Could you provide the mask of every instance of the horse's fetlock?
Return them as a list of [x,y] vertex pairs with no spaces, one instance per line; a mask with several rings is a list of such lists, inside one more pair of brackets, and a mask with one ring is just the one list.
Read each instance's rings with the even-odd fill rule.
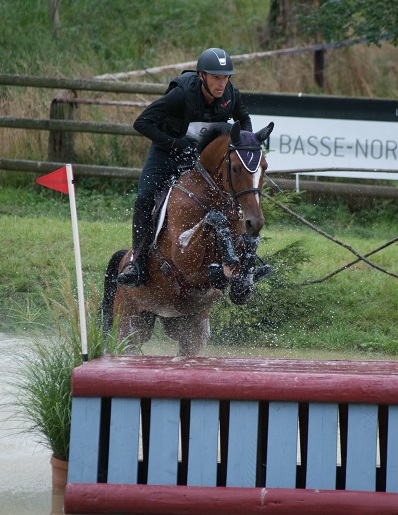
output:
[[254,272],[256,261],[256,255],[251,253],[245,253],[241,260],[241,262],[240,275],[245,276],[255,273]]
[[243,235],[243,240],[246,252],[251,252],[249,253],[255,254],[260,241],[260,237],[253,237],[249,236],[246,232]]

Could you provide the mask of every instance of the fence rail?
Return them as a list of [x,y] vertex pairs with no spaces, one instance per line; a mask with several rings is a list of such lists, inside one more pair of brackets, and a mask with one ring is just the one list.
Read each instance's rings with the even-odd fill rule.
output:
[[[138,180],[141,172],[141,168],[129,168],[114,166],[107,166],[83,164],[73,164],[73,169],[77,177],[78,176],[95,176],[119,178],[129,178],[134,180]],[[12,171],[43,173],[48,173],[65,166],[65,162],[22,160],[0,158],[0,169]]]
[[79,90],[120,93],[127,93],[134,94],[138,93],[147,94],[162,94],[165,90],[167,86],[163,84],[114,82],[109,80],[85,79],[54,78],[39,76],[16,75],[6,74],[0,74],[0,85],[18,86],[56,89]]
[[[158,95],[164,93],[167,84],[120,82],[116,80],[82,79],[57,78],[21,75],[0,74],[0,86],[8,86],[59,89],[64,91],[52,99],[49,119],[43,119],[8,117],[0,117],[0,128],[49,131],[48,161],[0,158],[0,169],[6,170],[42,173],[49,172],[63,165],[67,162],[74,162],[73,153],[73,133],[109,134],[124,136],[142,136],[129,124],[77,121],[73,120],[74,105],[80,102],[96,103],[96,101],[76,98],[76,91],[93,91],[118,94],[135,94]],[[371,195],[381,198],[398,198],[398,188],[393,187],[345,184],[303,181],[302,186],[306,189],[312,191],[331,191],[330,187],[340,194],[367,196]],[[73,163],[75,175],[138,179],[141,172],[141,168],[127,168],[110,165],[104,166]],[[279,179],[279,184],[288,189],[295,189],[295,180]],[[303,172],[303,170],[287,170],[283,171],[269,172],[267,174],[293,174]],[[144,107],[144,103],[114,102],[108,103],[117,105],[121,103]]]
[[132,126],[131,124],[122,124],[91,122],[82,122],[70,120],[44,119],[21,118],[9,117],[0,117],[0,127],[16,129],[36,130],[89,133],[110,134],[123,135],[142,136]]

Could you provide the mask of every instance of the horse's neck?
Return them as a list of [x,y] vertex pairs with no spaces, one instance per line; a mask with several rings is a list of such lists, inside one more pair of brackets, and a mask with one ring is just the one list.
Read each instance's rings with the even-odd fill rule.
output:
[[222,181],[221,166],[223,163],[223,157],[225,156],[226,148],[225,142],[229,139],[226,137],[224,138],[218,138],[210,143],[202,152],[199,159],[200,163],[205,169],[213,180],[221,187],[222,185]]

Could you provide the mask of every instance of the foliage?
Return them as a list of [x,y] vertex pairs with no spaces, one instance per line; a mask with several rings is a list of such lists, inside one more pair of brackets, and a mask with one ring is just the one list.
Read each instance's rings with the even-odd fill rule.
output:
[[[397,202],[391,199],[365,199],[361,202],[357,200],[353,201],[349,199],[346,201],[336,196],[334,197],[316,198],[316,202],[306,202],[302,199],[297,201],[296,196],[296,206],[299,208],[301,216],[317,226],[330,233],[334,233],[338,230],[342,229],[345,231],[351,230],[355,234],[360,235],[365,239],[375,234],[380,226],[388,226],[398,215],[398,206]],[[290,223],[299,226],[301,223],[296,220],[292,219]],[[284,200],[280,201],[286,204]]]
[[[114,0],[110,2],[99,2],[95,0],[75,0],[71,2],[62,2],[60,9],[60,28],[54,33],[48,17],[47,2],[26,0],[4,1],[0,2],[0,17],[2,24],[0,35],[0,59],[3,69],[2,73],[19,73],[22,68],[28,73],[37,74],[37,69],[47,62],[47,67],[61,68],[66,76],[71,74],[70,67],[75,68],[93,66],[97,74],[108,73],[158,66],[162,62],[175,62],[171,56],[178,55],[177,62],[195,59],[188,52],[198,55],[204,48],[214,46],[227,46],[231,52],[254,51],[256,34],[252,27],[261,23],[268,10],[268,2],[257,0],[235,0],[227,3],[213,0],[196,0],[193,9],[191,3],[181,0],[162,2],[155,0],[140,1]],[[220,21],[228,30],[219,30]]]
[[251,299],[245,307],[233,305],[225,295],[222,302],[213,307],[211,313],[212,342],[218,344],[241,344],[246,341],[254,345],[259,343],[270,346],[275,345],[276,335],[287,321],[293,323],[301,318],[305,312],[306,319],[311,311],[311,304],[309,299],[308,290],[293,287],[301,265],[310,260],[302,242],[296,241],[274,253],[262,256],[262,260],[273,266],[273,273],[264,281],[256,285]]
[[[68,460],[69,450],[71,415],[71,375],[74,368],[82,364],[82,356],[80,334],[78,319],[78,308],[72,292],[70,281],[68,277],[61,293],[63,302],[58,302],[49,286],[45,298],[49,317],[57,325],[57,336],[46,336],[36,340],[20,352],[16,368],[12,375],[12,383],[14,395],[12,404],[16,411],[14,419],[20,423],[15,431],[32,433],[40,444],[51,449],[55,458]],[[124,342],[116,343],[117,322],[111,334],[105,336],[97,322],[99,306],[98,299],[94,289],[93,301],[87,306],[88,324],[88,338],[89,360],[102,356],[105,351],[116,355],[124,352]],[[49,331],[54,331],[52,326]],[[24,326],[27,320],[23,320]]]
[[378,44],[383,40],[389,40],[393,45],[398,45],[398,2],[383,0],[377,0],[370,2],[366,0],[326,0],[320,2],[319,7],[314,7],[313,3],[303,2],[296,4],[297,13],[296,20],[303,34],[315,39],[321,37],[327,42],[339,42],[349,39],[354,43],[365,39],[370,43]]
[[[271,188],[266,188],[264,191],[276,201],[274,202],[279,202],[291,209],[298,205],[303,195],[299,192],[296,192],[292,190],[280,191],[275,191],[276,187],[272,186]],[[281,218],[285,216],[283,212],[275,207],[274,203],[270,202],[267,198],[263,197],[261,199],[262,208],[264,215],[266,227],[270,225],[281,220]],[[275,181],[277,187],[278,180],[276,178]]]

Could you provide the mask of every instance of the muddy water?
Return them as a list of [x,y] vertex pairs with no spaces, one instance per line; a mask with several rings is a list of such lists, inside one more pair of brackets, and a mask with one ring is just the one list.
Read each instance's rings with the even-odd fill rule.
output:
[[11,400],[10,371],[15,365],[13,353],[15,348],[22,344],[19,340],[0,334],[0,474],[0,515],[51,514],[51,470],[49,464],[50,452],[41,446],[29,435],[16,434],[16,422],[13,416],[13,407],[3,405]]
[[[15,434],[15,421],[13,417],[14,411],[12,406],[0,408],[0,515],[31,515],[62,514],[62,495],[51,490],[51,484],[50,451],[37,443],[35,439],[30,435]],[[206,356],[283,358],[320,359],[389,359],[394,357],[369,355],[339,354],[328,352],[300,351],[293,351],[278,349],[269,349],[218,347],[209,347],[202,354]],[[14,351],[22,343],[18,339],[0,333],[0,401],[1,405],[12,399],[10,382],[12,378],[10,371],[15,365]],[[143,348],[145,355],[175,355],[176,349],[173,345],[167,344],[160,345],[148,344]]]

